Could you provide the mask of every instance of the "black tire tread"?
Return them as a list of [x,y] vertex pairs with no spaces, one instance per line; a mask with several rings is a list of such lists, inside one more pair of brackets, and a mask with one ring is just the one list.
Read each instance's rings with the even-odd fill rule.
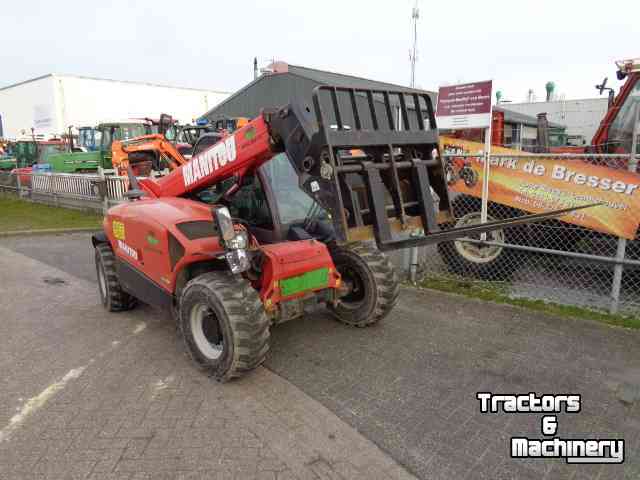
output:
[[[244,279],[228,272],[209,272],[193,278],[183,290],[182,297],[192,288],[202,287],[211,294],[216,295],[227,315],[233,334],[233,357],[229,368],[224,372],[213,372],[219,381],[227,381],[233,378],[238,377],[254,369],[263,363],[269,350],[270,328],[270,321],[267,316],[257,291]],[[210,369],[210,365],[196,358],[187,346],[190,355],[197,364],[206,369]],[[184,339],[183,322],[180,322],[181,332]]]
[[107,287],[107,296],[108,296],[106,308],[112,312],[126,311],[132,309],[137,303],[135,298],[124,290],[121,285],[118,278],[115,267],[115,256],[109,244],[105,243],[101,243],[95,247],[96,253],[96,260],[101,262],[104,270]]
[[331,309],[338,320],[345,324],[361,328],[373,325],[383,319],[390,313],[397,303],[400,290],[400,283],[395,269],[387,256],[372,245],[362,242],[356,242],[346,245],[333,247],[334,255],[338,249],[343,253],[347,255],[357,255],[368,267],[373,275],[375,283],[375,302],[372,314],[364,319],[354,321],[336,314],[335,310]]

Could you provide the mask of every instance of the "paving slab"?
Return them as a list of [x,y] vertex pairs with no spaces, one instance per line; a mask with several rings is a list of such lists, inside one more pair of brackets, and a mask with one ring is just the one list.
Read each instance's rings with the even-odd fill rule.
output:
[[0,479],[46,478],[133,479],[149,478],[330,479],[360,478],[409,479],[415,478],[384,452],[328,410],[287,381],[264,368],[230,384],[219,384],[194,366],[185,354],[170,316],[146,306],[123,314],[109,314],[102,309],[94,284],[0,246],[0,320]]
[[[368,329],[350,329],[332,320],[323,310],[272,329],[272,349],[265,366],[326,407],[418,477],[426,479],[542,478],[547,479],[640,479],[640,348],[640,333],[588,321],[559,318],[504,305],[498,305],[440,292],[403,289],[399,305],[383,323]],[[509,457],[509,438],[517,434],[541,438],[540,415],[481,415],[475,393],[483,389],[497,393],[580,393],[583,397],[583,411],[578,415],[564,415],[559,418],[559,432],[562,437],[623,437],[626,442],[626,463],[605,466],[569,465],[560,460],[514,460]],[[26,254],[95,283],[93,258],[86,233],[63,236],[0,240],[0,245]],[[262,407],[273,412],[295,430],[305,416],[289,409],[267,393],[271,380],[261,390]],[[310,463],[315,475],[327,473],[323,459]],[[97,333],[113,327],[101,320],[93,324]],[[261,411],[252,398],[245,398],[247,410]],[[144,320],[151,332],[155,314],[150,310]],[[172,366],[157,366],[159,375],[170,375]],[[48,334],[63,340],[65,335],[54,330]],[[170,431],[160,430],[159,439],[168,438]],[[340,464],[348,479],[351,466]],[[19,330],[11,335],[21,339],[26,332]],[[39,452],[23,459],[27,465]],[[159,357],[167,358],[169,343]],[[137,320],[126,320],[130,330]],[[215,426],[222,420],[211,420]]]

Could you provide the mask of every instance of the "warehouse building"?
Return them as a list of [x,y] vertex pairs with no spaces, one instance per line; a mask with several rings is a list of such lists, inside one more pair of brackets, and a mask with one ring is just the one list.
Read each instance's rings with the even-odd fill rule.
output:
[[[529,115],[509,110],[500,105],[492,107],[494,114],[502,112],[504,120],[504,131],[502,141],[503,146],[520,150],[531,151],[535,151],[538,141],[538,119],[536,115]],[[550,138],[552,146],[557,146],[564,145],[566,129],[565,125],[552,121],[548,121],[548,134]]]
[[69,127],[94,126],[104,121],[122,120],[132,118],[158,118],[161,113],[169,113],[183,123],[188,123],[229,96],[228,92],[177,87],[138,82],[102,79],[81,76],[50,74],[0,88],[0,128],[5,138],[16,138],[33,133],[44,136],[59,135]]
[[581,146],[590,143],[601,121],[607,112],[608,104],[607,98],[589,98],[591,99],[562,100],[543,102],[519,103],[504,103],[499,106],[505,110],[535,117],[540,113],[546,113],[548,120],[565,126],[568,143],[572,145]]

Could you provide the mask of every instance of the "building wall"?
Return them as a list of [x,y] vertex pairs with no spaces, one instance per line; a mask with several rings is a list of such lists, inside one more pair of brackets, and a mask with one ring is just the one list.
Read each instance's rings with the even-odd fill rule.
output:
[[589,144],[607,110],[607,98],[595,98],[589,99],[526,103],[517,104],[509,103],[499,105],[506,110],[510,110],[535,117],[539,113],[547,113],[547,119],[551,122],[559,123],[566,126],[566,133],[571,136],[576,135],[582,136],[587,144]]
[[143,117],[158,118],[161,113],[167,113],[178,119],[181,123],[189,123],[226,98],[229,94],[220,92],[159,86],[140,83],[90,79],[76,77],[63,76],[56,77],[58,93],[61,100],[61,117],[65,127],[70,124],[78,126],[85,125],[93,125],[106,120]]
[[24,135],[31,135],[31,129],[33,126],[35,135],[48,133],[56,129],[59,122],[54,83],[54,77],[47,76],[4,89],[0,90],[0,115],[2,115],[4,135],[7,138],[17,138]]
[[143,83],[94,79],[81,77],[52,75],[40,80],[0,90],[0,110],[5,128],[5,135],[9,138],[16,138],[24,129],[28,134],[33,125],[37,134],[62,134],[71,124],[75,127],[96,125],[103,121],[122,120],[130,118],[158,118],[161,113],[171,114],[182,123],[189,123],[228,97],[229,93],[152,85]]

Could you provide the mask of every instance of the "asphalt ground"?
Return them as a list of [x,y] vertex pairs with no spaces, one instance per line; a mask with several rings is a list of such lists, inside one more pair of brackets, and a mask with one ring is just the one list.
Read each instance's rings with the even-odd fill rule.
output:
[[[439,292],[403,289],[398,306],[386,320],[371,329],[352,329],[335,322],[322,310],[272,329],[272,348],[265,367],[310,395],[420,478],[467,479],[535,478],[554,479],[640,479],[640,332],[620,329],[588,321],[557,318],[504,305],[497,305]],[[558,436],[562,438],[625,438],[626,459],[623,465],[568,465],[561,459],[530,460],[510,459],[509,440],[512,436],[542,437],[539,414],[481,414],[476,393],[484,390],[495,393],[582,394],[582,412],[558,415]],[[0,239],[0,245],[79,277],[95,283],[93,255],[87,233],[46,237]],[[25,297],[38,294],[34,287],[25,286]],[[143,309],[145,316],[157,314],[151,309]]]

